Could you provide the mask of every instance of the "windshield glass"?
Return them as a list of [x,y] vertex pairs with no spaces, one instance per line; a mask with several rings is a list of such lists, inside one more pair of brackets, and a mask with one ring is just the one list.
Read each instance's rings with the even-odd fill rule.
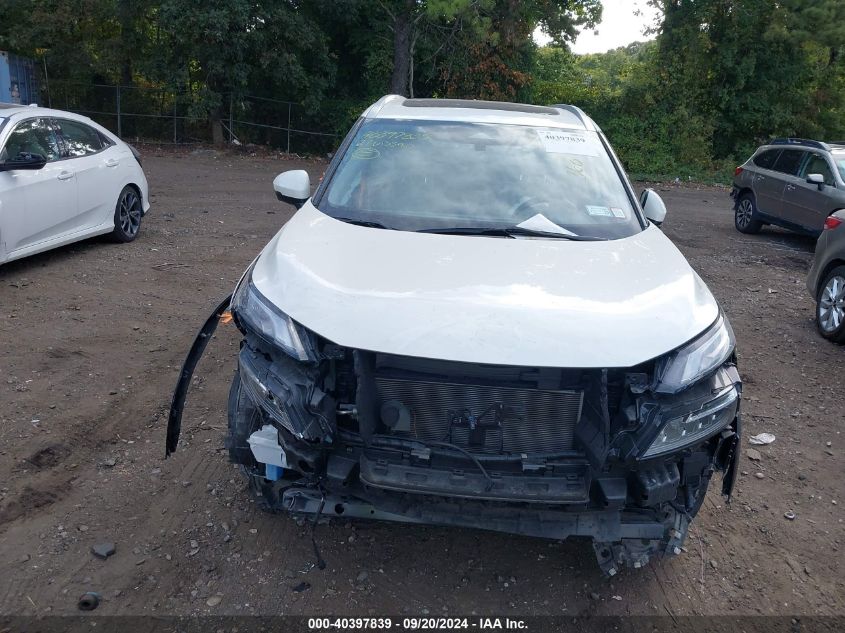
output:
[[457,228],[489,229],[518,227],[546,232],[607,239],[626,237],[643,230],[621,179],[597,133],[588,131],[482,123],[377,119],[364,122],[351,142],[319,203],[321,211],[338,218],[410,231]]

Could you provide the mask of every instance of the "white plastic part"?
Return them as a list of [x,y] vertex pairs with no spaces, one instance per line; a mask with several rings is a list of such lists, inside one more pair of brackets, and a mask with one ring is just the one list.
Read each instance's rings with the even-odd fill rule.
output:
[[762,433],[750,437],[749,440],[750,444],[755,445],[767,445],[773,443],[776,439],[776,435],[769,433]]
[[640,200],[645,216],[659,227],[665,219],[667,210],[665,204],[660,196],[652,189],[646,189],[642,192]]
[[298,201],[303,202],[309,198],[311,194],[310,189],[310,178],[308,174],[305,170],[291,170],[281,173],[274,179],[273,184],[274,189],[277,194],[288,201]]
[[261,429],[251,434],[247,441],[256,460],[260,463],[267,464],[284,468],[289,468],[284,451],[278,442],[278,431],[271,425],[264,425]]

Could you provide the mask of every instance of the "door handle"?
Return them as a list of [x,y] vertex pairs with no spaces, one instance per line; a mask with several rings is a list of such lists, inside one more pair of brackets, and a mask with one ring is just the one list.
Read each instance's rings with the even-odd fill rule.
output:
[[105,164],[108,167],[113,168],[119,165],[119,160],[113,158],[106,161]]
[[74,173],[66,171],[62,171],[57,177],[58,179],[63,181],[66,180],[71,179],[74,175]]

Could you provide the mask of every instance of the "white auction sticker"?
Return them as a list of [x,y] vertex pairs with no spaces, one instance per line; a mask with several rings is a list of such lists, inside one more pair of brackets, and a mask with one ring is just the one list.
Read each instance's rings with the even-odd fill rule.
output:
[[587,213],[591,216],[606,217],[613,217],[614,215],[610,208],[603,206],[591,205],[586,206]]
[[598,151],[592,139],[585,134],[572,131],[547,129],[545,130],[536,130],[544,146],[546,152],[551,153],[558,153],[574,155],[591,156],[599,156]]

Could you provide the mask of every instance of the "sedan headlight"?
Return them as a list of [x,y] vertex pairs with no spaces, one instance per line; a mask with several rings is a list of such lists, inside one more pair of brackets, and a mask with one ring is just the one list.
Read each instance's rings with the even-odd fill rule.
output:
[[317,361],[317,356],[313,340],[310,333],[274,305],[260,293],[252,281],[252,271],[249,270],[236,289],[231,302],[231,310],[241,324],[270,343],[280,348],[292,357],[301,361]]
[[735,386],[731,385],[723,390],[717,397],[705,403],[697,410],[669,419],[662,427],[657,436],[647,450],[642,454],[641,458],[648,458],[675,451],[700,442],[716,433],[732,422],[736,415],[738,402],[738,392]]
[[656,392],[674,394],[688,387],[720,367],[733,353],[735,346],[734,333],[725,315],[720,313],[719,318],[706,332],[693,341],[658,361],[656,369],[657,383]]

